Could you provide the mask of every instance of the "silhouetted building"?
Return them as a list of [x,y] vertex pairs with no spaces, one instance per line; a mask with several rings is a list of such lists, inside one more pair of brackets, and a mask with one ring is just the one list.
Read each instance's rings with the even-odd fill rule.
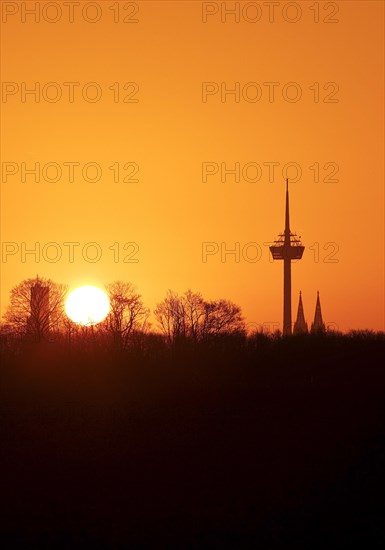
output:
[[289,206],[289,202],[288,179],[286,181],[286,199],[285,222],[285,229],[283,233],[279,234],[278,238],[270,249],[273,259],[284,260],[284,301],[283,324],[283,335],[290,335],[292,331],[291,294],[291,260],[297,260],[302,258],[304,247],[301,243],[300,237],[290,231]]
[[317,297],[315,313],[314,317],[314,321],[311,327],[311,332],[325,332],[326,328],[322,318],[321,306],[320,302],[319,293],[317,290]]
[[294,325],[294,334],[304,334],[308,333],[308,326],[305,320],[303,305],[302,300],[301,291],[300,291],[298,308],[296,321]]
[[49,287],[42,286],[39,280],[31,287],[30,306],[30,316],[27,325],[28,330],[37,337],[40,338],[49,332]]

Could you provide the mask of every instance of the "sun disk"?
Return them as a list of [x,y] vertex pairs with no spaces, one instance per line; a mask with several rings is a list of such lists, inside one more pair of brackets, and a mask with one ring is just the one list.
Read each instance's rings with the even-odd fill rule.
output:
[[65,305],[65,311],[68,317],[75,323],[85,326],[94,325],[103,321],[109,312],[110,306],[109,300],[105,292],[94,286],[84,286],[74,289],[68,296]]

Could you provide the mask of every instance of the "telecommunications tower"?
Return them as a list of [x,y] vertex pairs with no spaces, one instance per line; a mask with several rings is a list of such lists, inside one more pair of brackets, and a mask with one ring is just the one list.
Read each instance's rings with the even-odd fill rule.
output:
[[284,294],[283,317],[283,335],[292,335],[291,293],[291,261],[301,259],[303,254],[304,248],[298,236],[290,231],[289,204],[288,178],[286,181],[286,199],[285,222],[285,228],[283,233],[279,234],[278,238],[270,248],[270,251],[274,260],[283,260],[284,264]]

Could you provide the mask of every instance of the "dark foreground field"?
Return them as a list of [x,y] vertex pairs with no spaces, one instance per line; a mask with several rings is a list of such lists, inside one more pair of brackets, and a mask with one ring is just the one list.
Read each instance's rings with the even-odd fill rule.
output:
[[385,400],[384,337],[359,335],[355,337],[312,337],[273,340],[262,338],[247,342],[225,341],[169,354],[164,348],[115,355],[98,349],[67,349],[54,344],[26,348],[18,355],[6,355],[1,373],[1,539],[5,548],[226,548],[352,548],[375,548],[384,546],[385,479]]

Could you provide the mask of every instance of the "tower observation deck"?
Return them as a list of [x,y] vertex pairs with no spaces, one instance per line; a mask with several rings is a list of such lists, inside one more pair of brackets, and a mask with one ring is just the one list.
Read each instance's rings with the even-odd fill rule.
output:
[[290,227],[289,200],[288,178],[286,181],[286,197],[285,220],[285,227],[284,232],[279,234],[278,238],[270,248],[270,251],[274,260],[283,260],[284,264],[284,295],[283,328],[283,335],[292,335],[291,291],[291,261],[301,259],[305,248],[296,234],[291,232]]

